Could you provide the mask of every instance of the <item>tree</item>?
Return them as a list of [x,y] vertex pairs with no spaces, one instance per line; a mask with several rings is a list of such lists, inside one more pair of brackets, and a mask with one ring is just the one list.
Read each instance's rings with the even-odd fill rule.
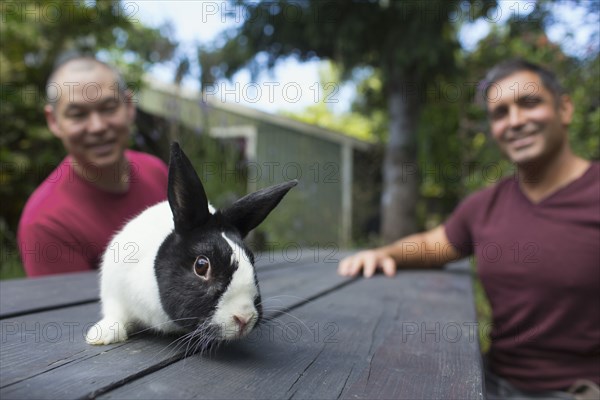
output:
[[[460,47],[456,34],[457,24],[453,22],[463,10],[464,2],[439,0],[423,1],[322,1],[318,0],[298,1],[281,0],[255,3],[235,2],[243,11],[245,22],[233,32],[223,48],[209,54],[204,50],[199,54],[202,68],[202,82],[211,83],[222,77],[229,77],[245,65],[256,71],[263,67],[273,67],[279,58],[293,56],[302,61],[317,58],[333,60],[341,68],[346,79],[355,68],[372,67],[381,78],[389,119],[389,131],[383,167],[382,224],[382,239],[389,242],[416,230],[416,205],[418,198],[418,188],[416,136],[418,119],[428,82],[439,76],[450,76],[457,71],[455,58]],[[482,15],[495,5],[495,1],[474,1],[467,12],[472,19]],[[267,61],[262,63],[255,57],[259,52]]]
[[123,72],[126,80],[134,89],[139,88],[143,71],[153,63],[170,59],[176,44],[166,37],[169,33],[167,28],[153,29],[142,26],[135,17],[133,10],[117,0],[89,2],[58,2],[49,0],[3,2],[0,6],[0,78],[1,82],[0,97],[0,195],[2,199],[2,214],[0,220],[0,276],[11,264],[16,271],[20,269],[16,247],[15,236],[18,220],[26,200],[34,189],[52,170],[64,156],[64,151],[60,142],[54,138],[47,128],[43,115],[43,106],[46,100],[45,85],[57,55],[67,51],[96,54],[101,58],[116,64]]

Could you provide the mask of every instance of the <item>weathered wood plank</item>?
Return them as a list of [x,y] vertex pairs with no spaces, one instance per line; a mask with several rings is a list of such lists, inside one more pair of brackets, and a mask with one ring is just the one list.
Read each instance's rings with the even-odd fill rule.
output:
[[[79,397],[102,388],[117,384],[122,380],[159,366],[173,358],[179,358],[190,349],[169,347],[176,337],[157,337],[147,334],[134,337],[126,343],[101,347],[89,346],[84,341],[84,330],[99,318],[99,303],[65,308],[3,320],[0,324],[2,336],[2,352],[0,356],[0,394],[15,398]],[[285,268],[258,272],[263,294],[266,319],[272,317],[348,281],[331,273],[324,280],[320,265],[307,265],[299,268]],[[115,364],[98,363],[100,355],[112,352],[122,366],[115,368]],[[82,374],[82,381],[71,387],[70,381]],[[56,337],[55,329],[60,329],[61,334]],[[48,385],[55,388],[48,391]],[[48,334],[53,335],[49,341]]]
[[[403,301],[399,315],[393,330],[377,348],[374,353],[368,369],[363,370],[359,378],[343,392],[343,398],[363,399],[380,398],[414,398],[443,399],[447,398],[476,399],[483,398],[482,369],[478,341],[478,333],[470,280],[458,275],[442,277],[431,271],[429,279],[416,279],[411,286],[402,285]],[[405,301],[413,297],[416,301]],[[404,381],[411,382],[407,386]]]
[[315,264],[300,265],[296,268],[291,268],[267,270],[258,270],[257,274],[261,291],[263,306],[266,318],[278,314],[279,310],[283,310],[294,307],[308,301],[315,296],[320,296],[329,291],[351,282],[351,279],[339,276],[332,272],[332,267],[327,265]]
[[263,252],[255,253],[255,264],[257,269],[282,266],[289,267],[295,267],[306,264],[321,264],[328,265],[333,264],[337,265],[341,259],[348,255],[355,253],[355,251],[341,250],[333,246],[326,246],[316,247],[302,246],[292,243],[287,246],[279,249],[273,249]]
[[[244,341],[224,348],[212,356],[195,356],[175,363],[105,394],[102,398],[201,398],[214,399],[237,398],[420,398],[435,399],[458,398],[482,398],[482,380],[473,309],[469,303],[470,283],[468,277],[440,272],[409,272],[392,279],[378,277],[349,285],[294,310],[293,315],[277,318],[275,328],[263,327],[254,340]],[[460,338],[448,328],[456,326],[463,330]],[[424,333],[414,329],[424,324]],[[436,324],[440,324],[439,333],[434,332]],[[466,329],[473,329],[469,336]]]
[[64,309],[37,313],[0,321],[0,327],[2,351],[0,353],[0,387],[4,387],[72,362],[95,355],[115,345],[108,346],[104,349],[87,345],[84,340],[84,332],[99,319],[99,303],[93,303],[87,305],[75,306]]
[[97,272],[83,272],[49,276],[42,278],[35,278],[0,281],[0,318],[7,318],[16,316],[26,312],[37,312],[63,306],[88,303],[98,300],[99,294]]

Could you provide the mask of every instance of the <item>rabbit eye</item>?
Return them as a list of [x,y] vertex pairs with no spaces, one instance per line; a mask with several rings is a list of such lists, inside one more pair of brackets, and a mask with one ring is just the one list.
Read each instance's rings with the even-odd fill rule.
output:
[[201,255],[196,258],[194,265],[194,273],[199,277],[205,279],[203,280],[208,280],[210,276],[210,263],[209,259],[205,256]]

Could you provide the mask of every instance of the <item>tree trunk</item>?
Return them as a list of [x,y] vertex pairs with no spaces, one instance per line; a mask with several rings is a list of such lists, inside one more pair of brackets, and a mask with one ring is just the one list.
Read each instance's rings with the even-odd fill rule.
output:
[[416,213],[416,205],[419,193],[416,136],[416,128],[419,109],[417,87],[415,81],[408,81],[396,80],[389,85],[388,103],[390,122],[389,137],[384,159],[383,170],[382,210],[381,233],[383,242],[388,243],[415,232],[417,228]]

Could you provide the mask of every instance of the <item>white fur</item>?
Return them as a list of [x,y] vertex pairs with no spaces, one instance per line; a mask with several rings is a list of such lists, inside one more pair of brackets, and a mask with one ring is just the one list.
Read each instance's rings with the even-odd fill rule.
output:
[[[100,290],[103,318],[87,332],[86,339],[88,343],[100,345],[123,341],[127,339],[127,329],[129,324],[136,323],[164,332],[175,332],[181,329],[171,321],[161,304],[156,276],[154,268],[154,263],[158,250],[165,239],[174,229],[172,214],[168,201],[164,201],[147,209],[132,220],[112,239],[105,252],[102,259]],[[215,209],[209,204],[209,212],[214,213]]]
[[[234,338],[250,331],[256,322],[258,314],[254,304],[254,300],[258,295],[258,291],[254,279],[254,269],[245,251],[222,233],[222,236],[232,249],[232,253],[231,264],[237,263],[238,267],[234,273],[231,282],[221,297],[214,315],[212,321],[216,325],[221,327],[222,339]],[[234,315],[249,321],[242,333],[234,319]]]
[[103,257],[101,269],[101,295],[103,319],[96,324],[88,333],[86,340],[92,344],[109,344],[127,339],[127,324],[139,322],[163,331],[168,331],[175,328],[164,311],[160,302],[158,286],[154,269],[154,260],[159,247],[174,227],[169,203],[164,201],[147,209],[127,224],[111,241]]

